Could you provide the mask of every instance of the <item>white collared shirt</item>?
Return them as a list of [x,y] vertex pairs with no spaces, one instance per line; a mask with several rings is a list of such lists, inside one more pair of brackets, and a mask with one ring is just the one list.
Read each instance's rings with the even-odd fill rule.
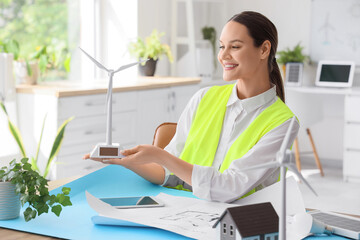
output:
[[[241,100],[237,96],[236,84],[235,83],[226,107],[226,111],[218,146],[211,168],[194,164],[192,175],[192,186],[193,194],[200,198],[213,201],[228,202],[232,202],[256,187],[260,188],[268,186],[276,182],[279,176],[279,169],[261,169],[242,172],[241,169],[262,163],[274,161],[283,139],[290,124],[290,120],[288,120],[281,125],[273,129],[262,137],[255,146],[251,149],[241,158],[233,161],[227,170],[222,173],[218,172],[228,150],[233,143],[258,115],[277,100],[276,91],[276,86],[263,93],[253,97]],[[201,100],[210,87],[207,87],[200,90],[194,95],[185,108],[179,119],[175,135],[165,150],[174,155],[179,157],[184,147],[192,122],[194,115]],[[297,120],[291,134],[290,142],[292,143],[297,135],[299,128]],[[165,168],[165,184],[170,174]]]

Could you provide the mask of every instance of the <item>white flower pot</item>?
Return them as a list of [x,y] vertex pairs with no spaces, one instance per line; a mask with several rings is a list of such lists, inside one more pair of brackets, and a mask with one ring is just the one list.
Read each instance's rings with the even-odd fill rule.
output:
[[32,85],[36,84],[38,76],[39,76],[39,69],[38,64],[35,60],[35,62],[31,62],[29,63],[32,73],[33,74],[29,75],[27,70],[26,63],[25,61],[14,61],[14,70],[17,84],[27,84]]
[[20,204],[20,195],[15,193],[15,185],[9,182],[0,182],[0,220],[4,220],[13,219],[19,217],[21,205]]

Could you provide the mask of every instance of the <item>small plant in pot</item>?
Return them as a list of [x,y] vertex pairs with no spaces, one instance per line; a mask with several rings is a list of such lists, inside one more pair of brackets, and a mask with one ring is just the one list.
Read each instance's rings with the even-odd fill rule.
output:
[[277,52],[278,56],[277,61],[278,63],[283,65],[283,72],[285,77],[286,68],[286,64],[289,63],[298,63],[302,64],[309,59],[308,56],[304,55],[302,52],[304,48],[304,47],[299,44],[301,43],[298,43],[293,49],[287,48],[285,50]]
[[[25,54],[21,52],[20,45],[15,39],[8,39],[0,43],[0,50],[7,53],[12,53],[14,56],[14,65],[15,75],[18,83],[32,84],[36,84],[38,79],[43,79],[52,80],[55,78],[65,78],[66,74],[70,72],[70,66],[71,56],[68,50],[64,44],[53,39],[50,45],[37,46],[34,52]],[[56,71],[57,76],[50,77],[50,73],[54,72]]]
[[136,42],[130,43],[128,48],[131,55],[137,58],[138,60],[143,59],[149,59],[149,60],[139,65],[139,71],[140,75],[145,76],[154,76],[157,60],[163,56],[161,55],[166,55],[171,63],[173,62],[173,57],[169,45],[161,43],[160,38],[165,34],[160,32],[159,34],[157,30],[153,30],[150,36],[146,37],[145,41],[139,37]]
[[19,216],[20,206],[28,205],[23,213],[25,221],[29,221],[44,213],[48,213],[50,209],[55,215],[59,216],[63,207],[72,205],[69,195],[71,189],[66,187],[62,187],[62,193],[58,193],[57,195],[50,195],[47,186],[47,180],[41,176],[35,171],[33,169],[27,158],[23,158],[18,164],[15,159],[10,162],[9,166],[6,166],[0,169],[0,220],[4,220],[16,218]]

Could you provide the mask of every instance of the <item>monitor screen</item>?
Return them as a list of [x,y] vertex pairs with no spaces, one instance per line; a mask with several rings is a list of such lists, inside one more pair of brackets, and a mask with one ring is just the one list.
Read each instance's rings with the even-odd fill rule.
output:
[[351,67],[350,65],[335,65],[325,64],[323,65],[322,66],[321,73],[319,81],[322,82],[348,82],[349,80],[350,71]]

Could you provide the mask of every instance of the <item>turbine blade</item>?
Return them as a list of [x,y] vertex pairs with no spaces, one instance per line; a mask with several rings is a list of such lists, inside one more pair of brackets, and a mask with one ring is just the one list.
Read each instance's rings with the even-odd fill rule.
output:
[[139,64],[143,62],[148,61],[148,59],[144,60],[143,60],[136,62],[125,65],[124,65],[120,67],[116,70],[113,72],[115,73],[123,70],[133,66]]
[[95,59],[92,57],[86,52],[81,48],[79,47],[80,50],[87,55],[90,59],[91,60],[100,68],[107,71],[108,72],[110,71],[106,68]]
[[297,169],[294,164],[287,164],[288,169],[289,169],[299,177],[301,181],[305,183],[310,190],[316,195],[314,196],[318,196],[318,194],[316,192],[307,181]]
[[278,167],[281,165],[278,162],[274,161],[275,162],[266,163],[253,166],[247,168],[241,169],[241,171],[245,171],[258,169],[265,168],[273,168]]

